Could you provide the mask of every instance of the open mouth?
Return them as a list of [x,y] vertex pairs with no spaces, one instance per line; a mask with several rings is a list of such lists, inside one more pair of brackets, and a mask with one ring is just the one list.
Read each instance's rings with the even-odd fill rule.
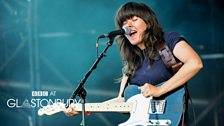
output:
[[130,36],[134,35],[134,34],[138,32],[136,31],[132,31],[134,32],[131,32]]

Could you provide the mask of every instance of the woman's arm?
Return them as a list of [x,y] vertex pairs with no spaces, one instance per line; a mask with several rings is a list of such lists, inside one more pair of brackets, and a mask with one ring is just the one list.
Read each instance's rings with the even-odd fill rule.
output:
[[119,92],[118,97],[123,97],[123,95],[125,88],[127,85],[126,85],[128,80],[128,76],[124,75],[123,74],[122,82],[121,80],[120,88]]
[[200,58],[196,52],[193,49],[190,45],[188,45],[186,41],[182,40],[183,41],[178,42],[174,48],[173,53],[177,59],[178,58],[181,62],[185,63],[184,64],[174,76],[164,83],[161,87],[161,94],[164,94],[183,85],[184,84],[189,80],[196,75],[203,66],[203,64]]
[[119,93],[117,97],[106,101],[104,102],[124,102],[125,101],[123,95],[123,93],[125,89],[128,79],[128,76],[124,75],[123,75],[120,86]]
[[188,43],[187,45],[187,42],[183,40],[182,40],[176,44],[174,48],[173,53],[177,59],[178,58],[181,62],[185,63],[184,64],[175,75],[165,82],[164,81],[163,85],[157,87],[150,84],[145,84],[144,86],[140,87],[139,88],[144,96],[146,97],[151,96],[158,97],[179,87],[183,85],[189,80],[196,75],[203,66],[202,62],[199,56],[198,55]]

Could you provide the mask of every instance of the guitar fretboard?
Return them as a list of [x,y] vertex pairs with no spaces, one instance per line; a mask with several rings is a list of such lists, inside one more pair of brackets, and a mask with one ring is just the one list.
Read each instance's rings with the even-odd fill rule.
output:
[[[85,106],[85,111],[96,112],[130,112],[132,110],[133,104],[134,103],[126,103],[120,102],[122,103],[86,103]],[[82,111],[82,104],[74,104],[74,106],[75,110],[80,111]]]

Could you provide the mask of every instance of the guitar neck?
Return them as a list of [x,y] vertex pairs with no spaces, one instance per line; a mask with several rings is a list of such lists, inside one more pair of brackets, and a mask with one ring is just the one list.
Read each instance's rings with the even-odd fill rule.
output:
[[[132,110],[133,104],[131,103],[126,103],[121,102],[117,103],[86,103],[85,106],[85,111],[92,112],[120,112],[124,113],[129,112]],[[76,111],[82,111],[82,104],[73,104]]]

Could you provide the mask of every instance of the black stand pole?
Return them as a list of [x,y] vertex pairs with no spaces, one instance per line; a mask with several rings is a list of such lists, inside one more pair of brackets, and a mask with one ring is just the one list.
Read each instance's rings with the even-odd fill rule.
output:
[[[87,94],[83,86],[84,86],[85,83],[87,79],[90,75],[95,68],[96,70],[97,65],[99,62],[106,54],[107,49],[113,44],[114,37],[111,37],[107,43],[107,46],[106,47],[100,55],[96,60],[89,70],[85,75],[81,81],[80,82],[78,86],[74,92],[72,94],[70,98],[71,99],[74,99],[78,94],[79,98],[80,96],[82,100],[82,125],[85,126],[86,126],[85,115],[85,98]],[[70,104],[71,104],[73,100],[70,100],[69,103]],[[69,106],[68,104],[67,106]]]
[[82,110],[82,121],[80,125],[82,126],[86,126],[85,115],[85,102],[86,94],[86,90],[83,88],[81,88],[80,92],[82,93],[77,95],[81,98]]

